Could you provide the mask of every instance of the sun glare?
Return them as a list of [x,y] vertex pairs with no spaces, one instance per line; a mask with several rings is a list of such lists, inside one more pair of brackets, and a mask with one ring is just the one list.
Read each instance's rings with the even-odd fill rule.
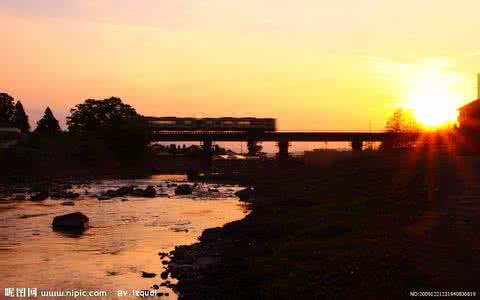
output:
[[457,116],[457,107],[461,96],[455,94],[451,87],[452,85],[451,78],[443,74],[425,74],[412,81],[411,85],[408,92],[408,99],[406,104],[406,108],[411,109],[417,121],[427,128],[436,128],[455,123]]

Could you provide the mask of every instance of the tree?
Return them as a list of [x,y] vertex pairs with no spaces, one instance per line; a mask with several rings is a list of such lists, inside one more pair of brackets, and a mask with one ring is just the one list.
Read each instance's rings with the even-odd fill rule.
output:
[[61,129],[58,121],[54,116],[50,108],[48,106],[45,111],[44,116],[37,123],[37,127],[35,131],[35,133],[37,133],[43,135],[55,135],[61,133]]
[[142,118],[130,105],[123,103],[120,98],[112,97],[107,99],[101,100],[87,99],[84,103],[76,105],[75,109],[71,109],[71,116],[67,117],[67,123],[69,131],[80,138],[84,143],[84,148],[99,147],[103,146],[109,151],[122,158],[131,157],[137,157],[145,151],[150,141],[149,131]]
[[410,148],[415,145],[415,141],[413,141],[408,137],[404,135],[394,135],[398,133],[415,132],[421,130],[421,126],[416,120],[411,110],[407,110],[400,108],[393,112],[392,116],[387,120],[386,129],[387,132],[392,133],[392,137],[385,141],[381,144],[380,149],[405,148]]
[[13,126],[19,129],[24,133],[26,133],[30,132],[30,126],[28,117],[24,110],[22,103],[19,101],[16,102],[13,114],[11,118],[11,122]]
[[415,118],[412,111],[399,108],[393,112],[392,116],[387,120],[386,128],[387,132],[394,132],[396,133],[408,131],[418,131],[421,127]]
[[14,110],[15,106],[14,105],[14,98],[9,95],[5,93],[0,93],[0,126],[10,125],[10,121],[12,117]]
[[124,123],[128,121],[134,121],[139,119],[139,116],[133,107],[127,104],[124,104],[120,98],[112,97],[107,99],[101,100],[87,99],[84,103],[76,105],[76,108],[70,110],[71,116],[67,117],[67,124],[69,131],[75,132],[82,131],[90,131],[97,130],[101,128],[109,127],[113,124],[118,123]]

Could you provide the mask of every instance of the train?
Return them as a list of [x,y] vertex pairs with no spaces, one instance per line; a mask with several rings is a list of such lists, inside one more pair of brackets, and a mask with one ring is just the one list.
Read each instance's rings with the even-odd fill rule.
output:
[[181,131],[254,131],[258,132],[271,131],[276,131],[276,120],[273,118],[254,118],[250,117],[242,118],[225,117],[219,118],[189,118],[167,117],[144,117],[150,128],[161,131],[163,130],[168,131],[176,130]]

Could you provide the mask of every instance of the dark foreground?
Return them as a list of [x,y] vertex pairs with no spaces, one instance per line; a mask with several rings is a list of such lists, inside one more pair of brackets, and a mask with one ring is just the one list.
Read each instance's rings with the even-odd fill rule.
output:
[[410,292],[436,291],[441,292],[476,291],[480,284],[480,250],[478,213],[480,190],[475,172],[479,165],[474,159],[425,152],[406,155],[368,155],[343,161],[322,169],[312,169],[302,166],[279,170],[265,169],[254,170],[243,177],[244,182],[253,183],[259,196],[252,200],[252,213],[243,220],[228,224],[222,228],[206,230],[197,244],[178,248],[174,251],[169,268],[180,281],[176,287],[182,299],[333,299],[337,298],[366,299],[402,299],[410,296]]

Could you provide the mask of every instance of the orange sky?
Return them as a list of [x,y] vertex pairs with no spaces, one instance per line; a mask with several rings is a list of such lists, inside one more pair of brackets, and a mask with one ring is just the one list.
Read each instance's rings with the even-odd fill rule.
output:
[[86,98],[120,97],[144,115],[172,116],[242,116],[275,117],[282,130],[352,130],[382,129],[388,116],[394,108],[408,100],[409,87],[419,74],[440,73],[447,78],[460,104],[470,100],[475,96],[475,73],[480,71],[480,41],[478,37],[480,3],[476,0],[417,0],[395,1],[391,0],[279,1],[176,0],[172,1],[134,0],[5,0],[0,2],[0,35],[2,39],[0,50],[0,90],[21,99],[34,123],[48,104],[63,123],[69,109]]

